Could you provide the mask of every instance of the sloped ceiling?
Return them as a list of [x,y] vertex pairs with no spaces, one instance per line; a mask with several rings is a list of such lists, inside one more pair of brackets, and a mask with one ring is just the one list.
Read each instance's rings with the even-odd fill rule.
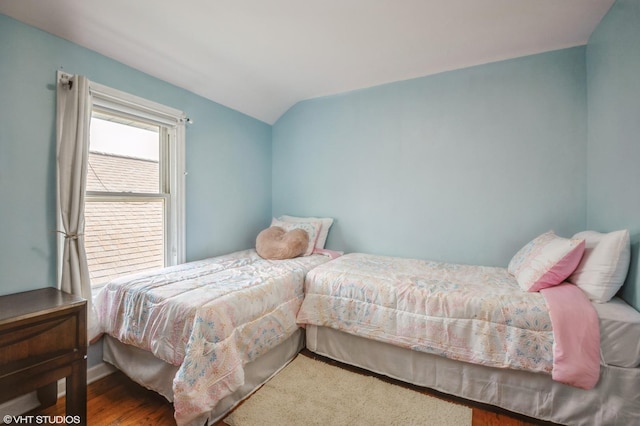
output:
[[95,51],[144,72],[270,124],[296,103],[303,100],[520,56],[586,44],[590,35],[615,0],[226,0],[0,0],[1,13]]

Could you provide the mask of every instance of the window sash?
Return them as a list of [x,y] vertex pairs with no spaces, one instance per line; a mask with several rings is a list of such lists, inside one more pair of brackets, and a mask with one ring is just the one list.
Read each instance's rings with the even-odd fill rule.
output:
[[[159,193],[135,193],[138,194],[170,194],[181,189],[177,186],[181,184],[178,179],[172,179],[172,173],[176,168],[181,169],[184,177],[184,160],[179,160],[183,157],[179,153],[185,149],[180,149],[180,145],[179,134],[179,130],[176,126],[172,127],[156,122],[146,120],[132,113],[112,112],[99,106],[93,109],[101,114],[114,115],[118,117],[135,121],[145,121],[148,123],[159,127]],[[86,195],[109,194],[131,194],[131,192],[86,191]],[[182,161],[182,167],[180,167],[179,161]],[[180,173],[180,169],[175,172]]]
[[104,201],[111,202],[115,202],[119,201],[126,202],[130,202],[162,199],[170,202],[170,194],[136,193],[111,192],[87,191],[85,194],[85,202],[100,202]]

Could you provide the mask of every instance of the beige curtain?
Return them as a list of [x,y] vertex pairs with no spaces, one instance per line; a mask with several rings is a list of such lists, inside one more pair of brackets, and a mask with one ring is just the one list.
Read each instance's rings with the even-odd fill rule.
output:
[[60,279],[59,288],[63,291],[85,298],[87,302],[88,339],[92,339],[98,335],[98,325],[93,311],[90,279],[84,241],[84,206],[89,146],[89,130],[92,105],[88,79],[83,76],[58,73],[57,86],[57,183],[60,232],[64,237],[59,275]]

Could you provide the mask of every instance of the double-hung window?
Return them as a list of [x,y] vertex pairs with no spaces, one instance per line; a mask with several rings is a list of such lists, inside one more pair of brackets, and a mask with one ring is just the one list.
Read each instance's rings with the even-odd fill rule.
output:
[[120,276],[184,262],[184,113],[92,82],[92,107],[85,201],[85,244],[92,287],[99,286]]

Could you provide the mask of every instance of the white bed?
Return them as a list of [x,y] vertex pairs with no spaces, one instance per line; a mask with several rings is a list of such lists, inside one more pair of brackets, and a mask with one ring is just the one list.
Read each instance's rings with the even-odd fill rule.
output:
[[296,315],[303,298],[303,281],[308,271],[330,259],[318,254],[286,260],[264,260],[252,249],[227,255],[118,279],[106,285],[94,298],[101,327],[105,333],[104,358],[141,385],[156,391],[174,403],[176,422],[181,425],[201,425],[206,421],[212,424],[238,402],[283,367],[303,346],[303,335],[296,322]]
[[[297,320],[306,327],[306,347],[315,353],[397,379],[471,400],[496,406],[537,419],[572,425],[637,425],[640,414],[640,314],[617,297],[607,303],[593,304],[600,331],[600,367],[596,366],[597,385],[590,389],[581,389],[552,379],[554,367],[554,334],[544,314],[536,311],[545,307],[541,294],[518,291],[518,284],[510,283],[509,274],[501,268],[472,267],[377,256],[350,254],[315,269],[308,274],[305,284],[305,298]],[[476,294],[462,296],[456,303],[443,297],[443,292],[459,292],[456,275],[461,271],[471,282],[474,268],[483,276]],[[444,312],[464,321],[445,320],[444,326],[430,308]],[[426,262],[440,271],[437,277],[425,275],[423,267]],[[478,314],[477,307],[495,309],[506,315]],[[499,281],[484,298],[482,292],[496,276]],[[528,322],[536,323],[528,330],[518,322]],[[494,328],[486,325],[501,320],[506,321]],[[516,287],[511,296],[504,288],[512,285]],[[521,349],[534,340],[536,348]],[[385,293],[383,287],[393,288],[393,292]],[[411,338],[413,334],[420,336],[417,340]]]

